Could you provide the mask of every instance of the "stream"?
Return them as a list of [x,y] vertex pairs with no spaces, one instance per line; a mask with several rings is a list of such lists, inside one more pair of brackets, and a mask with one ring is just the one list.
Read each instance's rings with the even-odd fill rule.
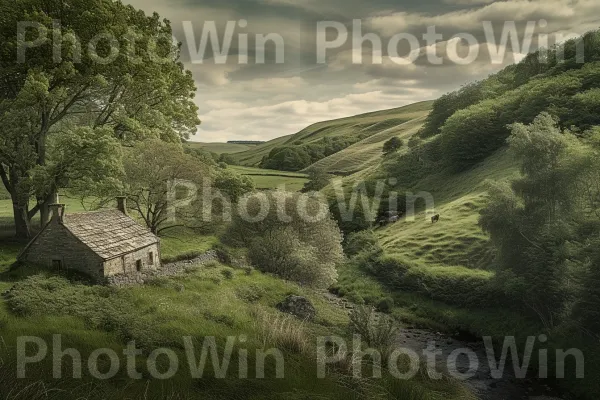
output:
[[[564,400],[556,390],[541,379],[517,379],[512,371],[512,362],[508,358],[502,379],[496,379],[492,377],[486,349],[482,340],[465,335],[453,337],[449,335],[411,327],[403,327],[397,330],[396,346],[412,350],[421,356],[422,360],[427,361],[423,351],[435,345],[436,357],[435,370],[448,375],[448,368],[463,374],[470,370],[475,371],[470,378],[462,381],[480,400]],[[348,312],[355,306],[351,303],[330,293],[323,293],[329,301]],[[447,362],[451,353],[459,349],[468,349],[478,357],[470,359],[464,354],[457,357],[455,364]],[[495,354],[499,356],[498,349]]]

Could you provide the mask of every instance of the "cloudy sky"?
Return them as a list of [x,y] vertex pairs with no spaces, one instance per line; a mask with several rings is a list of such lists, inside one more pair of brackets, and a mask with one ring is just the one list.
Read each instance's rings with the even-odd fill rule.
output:
[[[202,123],[192,140],[208,142],[221,142],[229,140],[266,140],[294,133],[315,122],[400,106],[437,97],[466,83],[480,79],[523,57],[527,50],[525,40],[531,38],[530,52],[547,40],[550,45],[556,40],[600,27],[600,0],[588,0],[318,0],[125,0],[148,13],[156,12],[171,21],[176,39],[182,43],[182,60],[193,73],[198,89],[196,101]],[[514,26],[518,35],[518,43],[502,45],[501,39]],[[209,40],[209,33],[213,27],[219,42],[216,50]],[[260,45],[262,36],[268,39],[265,46]],[[230,40],[229,49],[222,48]]]

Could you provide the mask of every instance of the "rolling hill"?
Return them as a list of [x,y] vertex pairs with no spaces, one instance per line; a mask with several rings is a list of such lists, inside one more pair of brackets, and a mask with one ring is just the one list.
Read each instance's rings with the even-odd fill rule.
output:
[[212,152],[218,154],[228,154],[251,150],[256,145],[233,143],[212,143],[192,142],[188,142],[186,144],[192,148],[197,148]]
[[275,147],[313,144],[325,138],[331,139],[340,137],[353,139],[358,141],[345,149],[318,161],[314,165],[334,174],[347,175],[370,166],[376,165],[380,158],[383,142],[394,136],[405,139],[417,131],[424,122],[424,119],[431,109],[432,102],[428,101],[403,107],[380,111],[339,119],[317,123],[310,126],[295,134],[278,138],[244,151],[231,154],[237,163],[244,166],[258,166],[263,158],[269,154]]

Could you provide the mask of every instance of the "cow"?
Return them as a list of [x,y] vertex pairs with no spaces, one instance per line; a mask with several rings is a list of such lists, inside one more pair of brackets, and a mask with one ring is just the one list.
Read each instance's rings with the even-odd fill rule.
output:
[[437,214],[431,217],[432,224],[439,221],[440,217],[440,214]]

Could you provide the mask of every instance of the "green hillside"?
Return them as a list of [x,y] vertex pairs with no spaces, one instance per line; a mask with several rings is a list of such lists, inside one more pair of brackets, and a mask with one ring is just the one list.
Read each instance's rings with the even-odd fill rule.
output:
[[238,153],[233,154],[232,156],[236,163],[245,166],[249,166],[254,167],[259,165],[262,158],[266,155],[275,147],[285,144],[293,135],[287,135],[272,140],[262,144],[256,146],[249,150]]
[[375,164],[380,155],[383,142],[393,136],[407,137],[424,122],[422,118],[427,115],[431,107],[432,102],[422,102],[403,107],[364,114],[335,120],[316,123],[293,135],[278,138],[249,150],[234,154],[233,157],[238,164],[246,166],[258,166],[261,162],[273,149],[288,146],[299,146],[312,145],[318,146],[323,139],[356,141],[348,147],[315,163],[315,166],[321,167],[331,173],[347,174]]
[[[552,348],[575,347],[586,350],[589,369],[599,370],[597,339],[600,329],[597,317],[599,271],[597,239],[600,235],[598,189],[600,117],[600,32],[592,32],[549,52],[548,62],[540,62],[539,54],[531,54],[520,63],[432,102],[315,124],[288,138],[269,143],[269,148],[239,153],[256,164],[276,146],[316,146],[342,136],[360,138],[349,146],[310,165],[340,176],[348,198],[355,183],[366,182],[372,196],[376,182],[385,182],[384,198],[391,192],[398,193],[401,206],[405,195],[421,192],[434,198],[434,208],[426,211],[424,201],[417,202],[415,219],[406,219],[381,227],[361,220],[360,208],[351,224],[340,223],[353,247],[352,234],[373,232],[377,244],[362,243],[365,249],[340,270],[340,281],[333,291],[354,300],[378,306],[377,299],[387,294],[394,305],[393,314],[409,323],[466,331],[478,335],[526,337],[544,332],[553,338]],[[576,381],[571,376],[558,384],[587,399],[600,392],[600,388],[594,380]],[[386,157],[382,155],[383,142],[397,136],[404,143],[400,150]],[[337,204],[331,186],[324,190],[330,196],[332,212]],[[579,62],[576,48],[585,47],[585,63]],[[431,215],[440,214],[439,222],[432,224]],[[384,201],[378,212],[387,211]],[[292,150],[284,156],[297,157]],[[563,51],[565,60],[558,58]]]

